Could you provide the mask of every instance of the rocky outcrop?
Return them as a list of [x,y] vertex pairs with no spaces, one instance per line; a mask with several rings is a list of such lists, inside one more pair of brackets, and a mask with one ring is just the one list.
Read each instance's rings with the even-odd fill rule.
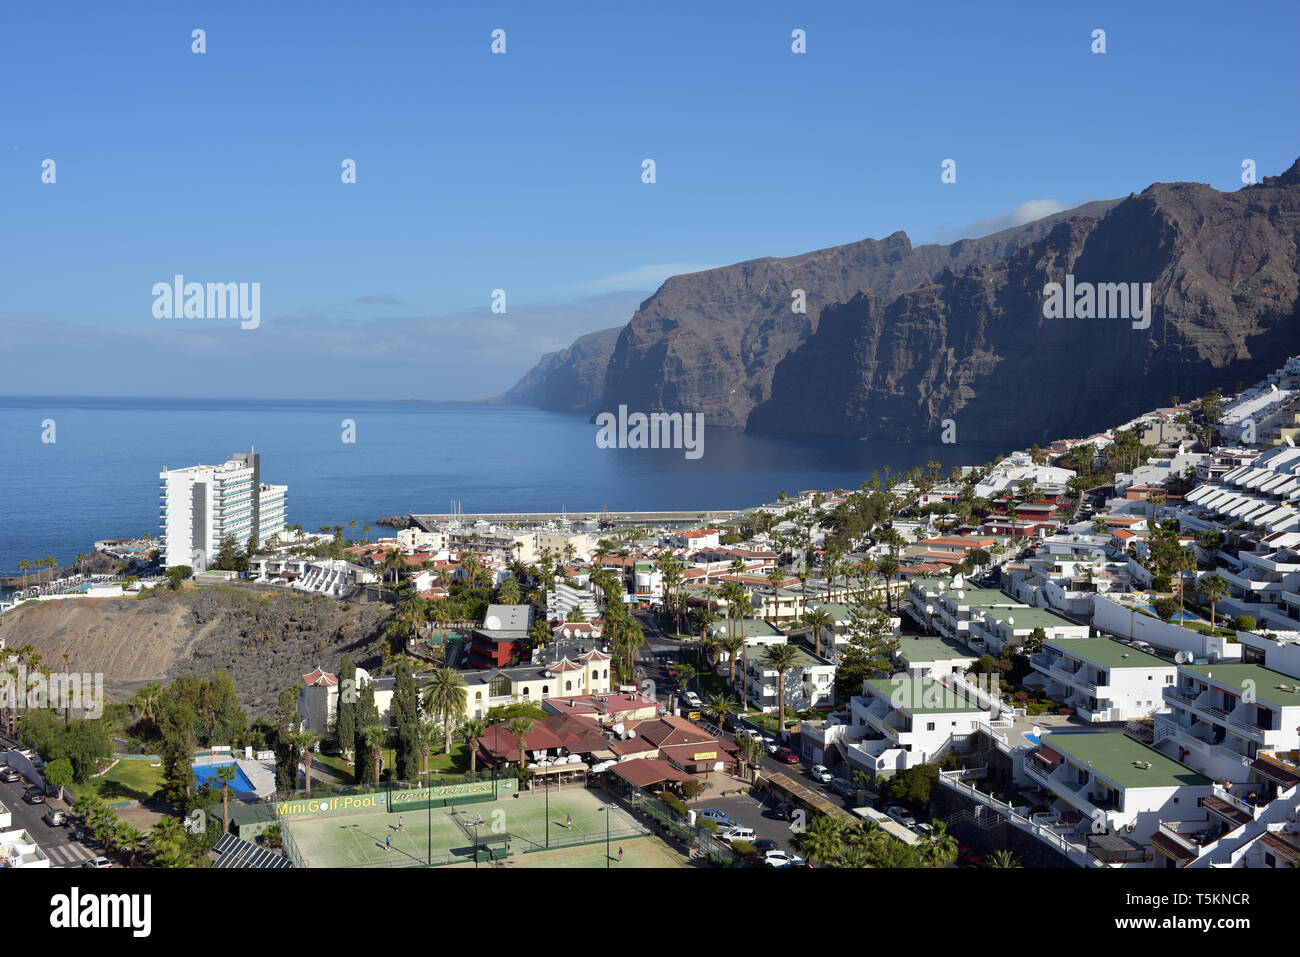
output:
[[527,405],[551,411],[588,413],[595,410],[602,394],[606,369],[622,327],[614,327],[580,337],[566,349],[544,355],[537,365],[507,392],[493,400],[502,404]]

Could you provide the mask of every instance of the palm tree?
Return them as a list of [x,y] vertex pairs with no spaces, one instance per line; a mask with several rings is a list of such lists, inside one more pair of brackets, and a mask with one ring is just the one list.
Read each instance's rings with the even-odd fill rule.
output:
[[765,666],[777,671],[778,687],[778,731],[784,732],[785,699],[784,694],[786,672],[792,668],[799,658],[799,653],[797,647],[788,644],[774,644],[767,646],[762,661]]
[[115,834],[115,841],[118,847],[127,854],[127,867],[133,864],[137,855],[145,844],[145,835],[132,825],[126,822],[120,822]]
[[1022,866],[1009,850],[998,850],[993,853],[987,862],[987,866],[991,868],[1021,868]]
[[161,856],[171,852],[179,852],[186,842],[186,833],[179,819],[172,817],[164,817],[154,824],[149,833],[148,842],[151,850],[156,854]]
[[521,771],[524,767],[526,756],[525,746],[527,737],[535,723],[533,719],[521,716],[514,719],[505,725],[504,730],[516,738],[520,754],[519,767]]
[[310,797],[311,789],[311,771],[313,759],[312,747],[317,737],[314,733],[307,731],[301,731],[293,734],[292,739],[292,746],[301,753],[304,772],[305,792],[307,797]]
[[815,649],[817,656],[821,657],[821,634],[824,629],[833,628],[834,622],[833,616],[823,608],[812,611],[805,616],[805,623],[810,626],[815,642]]
[[467,700],[467,690],[465,682],[459,671],[448,666],[435,670],[424,690],[423,705],[430,714],[443,722],[445,741],[445,753],[450,754],[453,722],[464,714]]
[[958,851],[958,843],[955,837],[948,832],[946,822],[937,819],[932,821],[930,834],[921,844],[920,851],[933,867],[943,867],[953,863],[956,859]]
[[728,653],[729,677],[729,685],[735,688],[735,665],[738,653],[742,652],[745,646],[745,639],[738,635],[721,636],[718,642],[719,649]]
[[236,779],[237,766],[234,762],[217,767],[216,776],[221,785],[223,812],[223,835],[229,831],[228,793],[230,784]]
[[1197,589],[1209,600],[1211,607],[1211,631],[1213,632],[1215,626],[1216,610],[1217,601],[1229,594],[1229,583],[1220,575],[1215,573],[1203,577],[1197,585]]
[[406,564],[401,548],[392,548],[386,553],[382,562],[382,568],[387,572],[392,572],[394,585],[397,583],[400,570],[404,569]]
[[429,762],[432,749],[440,745],[443,738],[443,732],[435,721],[422,721],[418,723],[417,732],[422,760],[423,775],[426,785],[430,784],[429,773]]
[[27,571],[33,567],[31,561],[24,559],[18,562],[17,567],[19,571],[23,573],[23,588],[26,589],[26,577]]
[[382,760],[382,748],[386,733],[381,724],[371,724],[358,730],[358,735],[363,746],[371,748],[373,769],[373,785],[378,788],[380,780],[380,767]]
[[734,698],[722,693],[717,693],[710,696],[707,702],[707,707],[714,717],[716,725],[720,728],[724,725],[726,718],[735,713],[737,703]]
[[471,774],[476,774],[477,747],[486,730],[487,724],[482,718],[473,717],[465,720],[461,727],[461,733],[467,742],[470,754]]
[[844,846],[845,828],[840,822],[826,815],[817,815],[795,839],[796,844],[809,860],[825,864],[831,859],[839,854]]

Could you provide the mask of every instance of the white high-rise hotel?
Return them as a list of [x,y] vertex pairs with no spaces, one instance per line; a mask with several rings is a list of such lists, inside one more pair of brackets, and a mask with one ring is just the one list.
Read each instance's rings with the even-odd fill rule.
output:
[[250,449],[249,453],[234,453],[224,464],[215,466],[199,465],[160,472],[162,523],[166,541],[166,566],[190,565],[196,573],[205,570],[218,551],[223,538],[233,536],[240,548],[245,547],[255,530],[260,544],[285,530],[287,486],[263,484],[260,480],[260,456]]

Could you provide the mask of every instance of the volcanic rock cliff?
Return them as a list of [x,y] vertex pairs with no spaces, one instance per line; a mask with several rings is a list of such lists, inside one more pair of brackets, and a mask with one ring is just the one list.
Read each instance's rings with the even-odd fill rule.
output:
[[[517,401],[568,410],[703,411],[709,424],[765,432],[830,434],[911,441],[936,439],[946,418],[954,420],[959,443],[1020,443],[1089,433],[1169,400],[1249,383],[1299,350],[1300,170],[1299,160],[1286,173],[1230,193],[1191,183],[1156,184],[1123,200],[1094,203],[984,238],[916,247],[901,233],[782,259],[761,259],[668,279],[617,334],[599,389],[594,385],[600,350],[584,345],[548,357],[511,392]],[[1078,283],[1151,283],[1151,324],[1138,330],[1127,319],[1044,319],[1044,287],[1069,275]],[[806,291],[807,313],[791,311],[792,292]]]

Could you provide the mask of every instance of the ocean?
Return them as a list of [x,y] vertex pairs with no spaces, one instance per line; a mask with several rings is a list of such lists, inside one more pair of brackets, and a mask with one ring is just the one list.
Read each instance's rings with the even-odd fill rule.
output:
[[[161,534],[159,474],[162,469],[223,462],[230,453],[254,448],[261,453],[262,481],[288,485],[287,520],[313,530],[322,525],[372,524],[371,536],[393,533],[373,525],[384,515],[445,512],[457,501],[465,512],[589,510],[728,509],[774,500],[779,491],[856,486],[875,470],[904,470],[934,459],[948,466],[987,462],[997,450],[955,445],[908,445],[840,439],[750,435],[730,429],[705,429],[702,457],[688,460],[683,450],[603,449],[596,445],[597,426],[582,416],[503,406],[395,401],[0,397],[0,574],[17,574],[17,561],[52,555],[65,562],[90,549],[96,540]],[[345,419],[355,423],[355,443],[344,443]]]

